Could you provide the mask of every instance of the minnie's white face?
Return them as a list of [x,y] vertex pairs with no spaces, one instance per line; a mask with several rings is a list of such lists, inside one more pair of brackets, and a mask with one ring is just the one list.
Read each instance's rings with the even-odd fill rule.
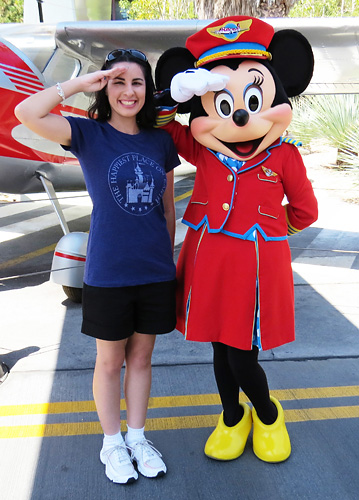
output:
[[251,159],[264,150],[282,135],[291,121],[292,113],[290,105],[286,103],[271,107],[276,93],[275,83],[269,70],[261,63],[253,60],[243,61],[235,71],[224,65],[220,65],[212,69],[211,72],[225,75],[230,77],[225,89],[217,92],[208,91],[201,99],[203,107],[208,116],[203,116],[193,119],[191,123],[191,131],[196,140],[204,146],[228,156],[244,161]]

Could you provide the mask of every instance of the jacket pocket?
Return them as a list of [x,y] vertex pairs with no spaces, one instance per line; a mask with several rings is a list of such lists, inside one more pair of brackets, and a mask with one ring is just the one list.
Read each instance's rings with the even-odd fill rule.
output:
[[208,201],[204,202],[200,201],[192,200],[189,202],[192,204],[207,205],[208,203]]
[[259,205],[258,207],[258,211],[260,215],[266,216],[271,218],[278,219],[280,214],[279,214],[278,210],[275,209],[270,207],[267,207]]

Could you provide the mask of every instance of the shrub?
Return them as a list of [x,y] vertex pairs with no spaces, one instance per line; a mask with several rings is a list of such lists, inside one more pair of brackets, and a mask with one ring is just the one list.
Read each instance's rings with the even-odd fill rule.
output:
[[343,94],[339,95],[300,96],[292,100],[293,108],[293,119],[290,125],[289,130],[290,135],[302,141],[304,145],[310,147],[310,143],[316,139],[321,139],[338,150],[338,167],[359,169],[359,161],[358,157],[359,147],[359,96],[354,94]]

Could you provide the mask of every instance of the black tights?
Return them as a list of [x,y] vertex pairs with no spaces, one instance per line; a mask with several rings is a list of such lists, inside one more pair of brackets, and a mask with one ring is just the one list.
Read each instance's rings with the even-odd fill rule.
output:
[[258,362],[258,347],[253,347],[252,351],[247,351],[234,348],[221,343],[213,342],[214,356],[214,372],[224,412],[224,421],[227,426],[234,426],[240,421],[243,415],[243,409],[239,404],[238,400],[239,396],[239,389],[241,388],[253,405],[260,420],[267,425],[274,423],[277,417],[277,409],[270,399],[266,374]]

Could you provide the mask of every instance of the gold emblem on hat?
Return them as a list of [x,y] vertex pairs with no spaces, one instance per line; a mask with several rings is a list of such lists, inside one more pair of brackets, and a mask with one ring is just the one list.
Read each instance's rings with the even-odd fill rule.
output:
[[238,22],[228,21],[221,26],[217,26],[209,28],[207,28],[208,33],[213,36],[232,42],[236,41],[244,32],[249,31],[250,27],[252,23],[252,19],[248,19]]

